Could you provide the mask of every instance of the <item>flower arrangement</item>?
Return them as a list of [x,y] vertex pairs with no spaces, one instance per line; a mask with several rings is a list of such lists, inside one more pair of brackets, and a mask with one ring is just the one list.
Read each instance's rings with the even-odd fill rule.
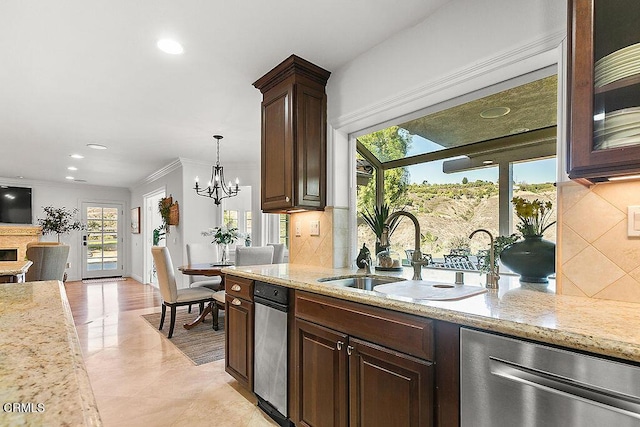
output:
[[204,236],[213,236],[213,241],[210,243],[215,243],[221,245],[232,244],[242,236],[236,227],[223,226],[221,227],[215,227],[201,233]]
[[544,202],[537,199],[530,201],[520,197],[515,197],[511,200],[516,210],[516,214],[520,221],[517,227],[523,237],[534,236],[542,236],[547,229],[557,222],[555,221],[550,221],[552,210],[552,203],[548,201]]
[[38,224],[42,229],[42,234],[57,233],[58,242],[60,242],[60,234],[66,234],[74,230],[82,230],[86,229],[86,225],[76,218],[77,217],[78,209],[69,210],[65,207],[59,208],[55,208],[52,206],[42,207],[46,215],[45,218],[38,218]]

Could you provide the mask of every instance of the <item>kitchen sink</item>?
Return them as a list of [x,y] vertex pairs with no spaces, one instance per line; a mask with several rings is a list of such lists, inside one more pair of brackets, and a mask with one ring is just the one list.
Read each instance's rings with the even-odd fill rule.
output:
[[446,301],[457,300],[484,293],[488,291],[484,287],[461,285],[421,280],[407,280],[402,282],[381,284],[374,287],[373,290],[379,293],[385,294],[391,297],[401,297],[410,298],[416,300],[423,300]]
[[402,278],[382,276],[349,276],[347,277],[334,277],[318,279],[318,281],[328,285],[342,287],[362,289],[371,291],[375,286],[397,282],[406,280]]

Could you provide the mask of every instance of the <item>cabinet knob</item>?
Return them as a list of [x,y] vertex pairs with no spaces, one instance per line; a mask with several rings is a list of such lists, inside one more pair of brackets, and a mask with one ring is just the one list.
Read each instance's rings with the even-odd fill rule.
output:
[[347,354],[350,356],[351,356],[353,351],[354,347],[349,345],[346,350],[347,350]]
[[241,286],[236,284],[234,284],[231,288],[232,291],[239,291],[241,290]]
[[343,347],[343,344],[345,344],[341,341],[337,341],[337,342],[336,346],[337,350],[341,351]]
[[241,301],[239,299],[235,298],[234,298],[231,303],[233,305],[237,306],[241,305]]
[[287,202],[291,201],[290,200],[290,199],[287,195],[285,198],[286,203]]

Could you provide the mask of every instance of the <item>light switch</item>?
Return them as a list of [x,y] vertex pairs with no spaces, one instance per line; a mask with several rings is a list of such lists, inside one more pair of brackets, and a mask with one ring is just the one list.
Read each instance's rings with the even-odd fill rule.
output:
[[314,221],[310,221],[310,235],[313,236],[319,236],[320,234],[320,224],[319,220],[312,220]]
[[627,233],[629,237],[636,237],[640,236],[640,206],[628,206],[628,233]]
[[298,221],[296,222],[295,223],[295,236],[300,237],[301,235],[301,226],[299,221]]

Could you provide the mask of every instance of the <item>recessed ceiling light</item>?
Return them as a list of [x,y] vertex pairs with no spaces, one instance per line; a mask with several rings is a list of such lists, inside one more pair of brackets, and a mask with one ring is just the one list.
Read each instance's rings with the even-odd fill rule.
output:
[[100,144],[91,143],[86,145],[88,146],[87,147],[98,150],[105,150],[108,148],[105,146]]
[[17,179],[24,179],[24,176],[16,176]]
[[527,128],[517,128],[512,130],[511,129],[511,134],[515,134],[527,132],[531,129]]
[[77,154],[72,154],[69,156],[75,159],[83,159],[84,157],[83,155]]
[[483,164],[488,165],[493,164],[493,161],[491,160],[486,160],[482,162]]
[[596,121],[600,121],[605,119],[605,114],[604,112],[600,112],[602,113],[595,114],[593,118],[595,122]]
[[72,176],[66,176],[65,179],[69,180],[73,180],[76,179]]
[[506,115],[510,112],[510,108],[506,107],[493,107],[495,108],[490,108],[481,112],[480,115],[483,119],[484,118],[488,119],[501,117]]
[[170,39],[162,39],[157,41],[157,47],[164,52],[172,55],[183,54],[184,50],[181,44],[174,40]]
[[67,168],[68,170],[72,171],[76,171],[78,170],[77,167],[71,166]]

